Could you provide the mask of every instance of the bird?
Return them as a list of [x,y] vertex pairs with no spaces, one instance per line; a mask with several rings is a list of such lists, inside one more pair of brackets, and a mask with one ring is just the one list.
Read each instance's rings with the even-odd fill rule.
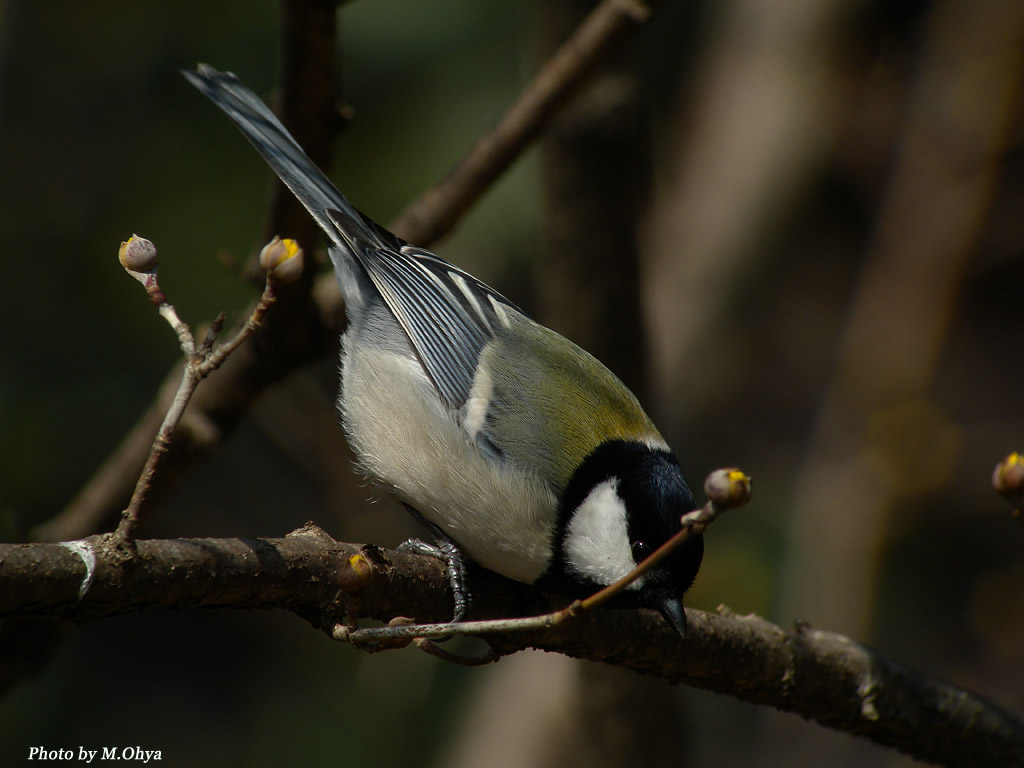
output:
[[[189,82],[226,113],[326,234],[330,258],[345,302],[347,325],[341,340],[339,412],[360,472],[404,505],[435,537],[437,545],[416,540],[408,548],[444,559],[454,596],[453,621],[461,619],[472,598],[466,582],[466,558],[498,574],[554,594],[581,599],[620,579],[681,528],[680,517],[697,506],[676,457],[632,392],[601,362],[563,336],[533,320],[499,292],[426,249],[407,243],[358,211],[311,160],[266,104],[233,74],[202,64],[182,72]],[[695,579],[705,551],[702,535],[689,537],[666,558],[631,584],[617,600],[622,606],[655,608],[681,638],[687,626],[682,598]]]

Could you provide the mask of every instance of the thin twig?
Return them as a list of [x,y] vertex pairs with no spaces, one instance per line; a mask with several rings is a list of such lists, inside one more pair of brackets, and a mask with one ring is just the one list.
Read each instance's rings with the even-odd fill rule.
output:
[[199,375],[204,377],[221,366],[224,360],[252,335],[261,325],[267,313],[277,300],[277,296],[274,283],[268,278],[262,295],[245,323],[234,337],[221,345],[210,350],[207,356],[198,367]]
[[[175,331],[185,358],[180,383],[152,443],[146,461],[137,481],[128,505],[124,510],[113,538],[119,546],[133,549],[140,510],[146,499],[158,470],[168,453],[172,437],[199,383],[222,364],[224,360],[259,328],[267,312],[277,299],[276,289],[285,263],[291,280],[293,271],[302,269],[302,252],[293,241],[274,239],[260,254],[266,277],[264,292],[246,322],[229,342],[217,346],[216,341],[224,322],[223,313],[212,323],[201,344],[197,345],[189,326],[181,320],[157,283],[156,248],[149,242],[134,235],[120,247],[119,258],[127,273],[142,284],[161,315]],[[263,264],[269,252],[270,262]]]
[[121,519],[114,535],[120,542],[130,545],[134,540],[139,518],[139,512],[152,485],[153,480],[169,448],[171,437],[181,418],[194,391],[200,380],[195,374],[195,367],[187,360],[183,367],[182,378],[173,400],[154,439],[146,462],[137,482],[129,503],[122,513]]
[[589,610],[602,604],[626,590],[627,587],[664,559],[688,538],[703,533],[709,524],[728,508],[708,501],[703,507],[683,515],[681,519],[681,529],[624,577],[580,602],[580,610]]
[[412,641],[416,646],[428,654],[440,659],[460,666],[475,667],[497,662],[502,656],[489,647],[482,655],[476,656],[459,655],[446,650],[430,640],[425,638],[417,638]]

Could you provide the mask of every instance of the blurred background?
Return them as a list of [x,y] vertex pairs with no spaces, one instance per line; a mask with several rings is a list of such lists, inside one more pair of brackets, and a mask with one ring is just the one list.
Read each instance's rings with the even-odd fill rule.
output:
[[[1024,703],[1024,530],[989,485],[993,465],[1022,441],[1020,328],[1024,297],[1024,5],[999,0],[890,2],[862,0],[668,0],[555,126],[435,249],[602,358],[642,395],[697,490],[710,469],[736,464],[755,477],[754,504],[715,523],[689,607],[759,613],[786,627],[798,618],[869,644],[889,656],[1020,709]],[[0,233],[8,244],[0,284],[0,533],[17,542],[65,508],[146,409],[180,354],[175,338],[115,260],[118,244],[134,231],[153,240],[161,251],[161,284],[185,320],[199,327],[222,309],[239,318],[256,293],[238,269],[262,243],[271,174],[225,118],[186,84],[177,71],[201,60],[235,72],[260,94],[271,94],[277,71],[280,8],[270,0],[157,3],[0,0]],[[127,616],[73,628],[20,632],[23,644],[54,646],[27,670],[17,648],[1,647],[0,763],[24,760],[30,746],[159,749],[169,765],[483,765],[901,766],[911,761],[884,749],[732,699],[552,656],[524,653],[483,670],[456,669],[412,650],[369,656],[335,643],[289,614],[182,611]],[[573,1],[360,0],[341,5],[337,58],[339,90],[353,117],[333,146],[331,174],[356,205],[382,223],[443,175],[498,116],[587,6]],[[393,545],[417,531],[397,505],[369,502],[370,490],[354,475],[333,406],[337,362],[331,353],[265,391],[221,447],[194,463],[144,522],[143,536],[281,536],[311,518],[338,539]]]

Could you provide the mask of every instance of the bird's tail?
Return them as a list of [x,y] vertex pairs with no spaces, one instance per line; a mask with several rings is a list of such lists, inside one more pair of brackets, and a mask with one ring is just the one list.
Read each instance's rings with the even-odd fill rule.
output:
[[196,70],[182,70],[183,76],[227,114],[328,235],[339,245],[352,249],[358,247],[354,240],[372,243],[379,242],[379,233],[348,201],[321,170],[317,167],[264,102],[230,72],[221,72],[205,64],[199,64]]

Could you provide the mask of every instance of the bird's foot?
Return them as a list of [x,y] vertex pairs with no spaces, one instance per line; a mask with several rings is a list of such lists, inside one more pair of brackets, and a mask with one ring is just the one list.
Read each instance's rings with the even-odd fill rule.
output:
[[413,508],[407,507],[414,516],[429,529],[436,539],[436,543],[432,544],[420,539],[409,539],[398,546],[399,551],[416,553],[437,558],[445,564],[447,580],[452,591],[454,606],[452,622],[458,622],[462,620],[471,603],[471,596],[467,585],[468,581],[466,559],[455,543],[442,529],[425,519]]

